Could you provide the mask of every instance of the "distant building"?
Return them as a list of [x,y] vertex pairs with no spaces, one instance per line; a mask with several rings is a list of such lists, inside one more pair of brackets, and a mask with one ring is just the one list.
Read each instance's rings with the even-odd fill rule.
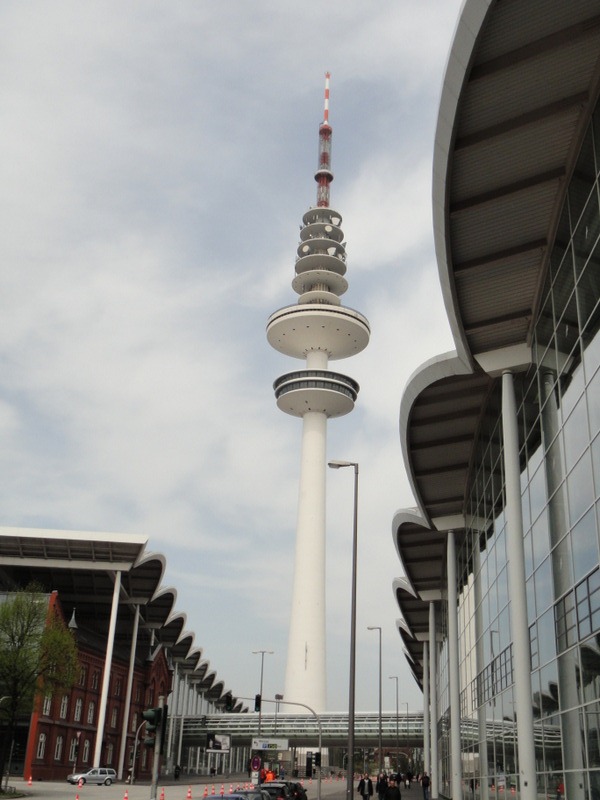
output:
[[[73,769],[84,770],[93,767],[100,703],[100,690],[104,664],[105,641],[96,634],[77,627],[76,632],[80,670],[78,678],[70,692],[51,697],[39,698],[30,720],[28,741],[22,773],[34,780],[64,780]],[[112,661],[105,725],[99,764],[117,769],[123,736],[125,730],[125,762],[127,769],[132,765],[136,734],[142,721],[142,712],[156,704],[160,695],[167,697],[171,688],[172,671],[169,667],[164,648],[159,644],[154,653],[145,661],[134,665],[131,701],[127,714],[127,725],[123,727],[123,716],[126,711],[126,692],[128,677],[128,654],[115,652]],[[137,743],[135,777],[148,780],[151,776],[153,749],[143,746],[143,728]],[[57,608],[60,604],[57,591],[50,595],[49,603]]]
[[[21,718],[13,746],[11,774],[21,774],[27,779],[64,779],[73,767],[113,766],[119,780],[127,778],[143,710],[157,706],[161,695],[170,709],[161,772],[172,775],[176,763],[189,773],[208,774],[215,762],[202,741],[187,746],[183,741],[183,724],[187,716],[221,713],[229,696],[235,713],[247,710],[219,678],[195,642],[194,633],[185,630],[186,614],[175,611],[176,589],[161,585],[166,563],[164,555],[145,552],[147,538],[135,535],[40,529],[0,528],[0,592],[11,592],[35,582],[48,593],[50,603],[58,607],[77,637],[81,671],[73,690],[59,697],[41,698],[30,718]],[[142,744],[143,729],[138,742],[135,776],[148,779],[152,768],[150,750]],[[238,765],[247,762],[247,747],[232,748],[229,763]]]

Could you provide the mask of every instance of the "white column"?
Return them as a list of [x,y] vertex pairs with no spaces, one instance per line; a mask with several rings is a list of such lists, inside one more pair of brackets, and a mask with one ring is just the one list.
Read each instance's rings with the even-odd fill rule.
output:
[[179,675],[178,671],[179,663],[176,659],[174,663],[173,682],[173,686],[171,696],[171,702],[169,714],[168,737],[167,745],[165,751],[167,754],[167,768],[169,772],[173,770],[175,765],[173,756],[174,750],[174,723],[178,712],[179,688]]
[[[541,390],[541,401],[543,405],[541,415],[544,450],[545,454],[544,464],[550,501],[548,518],[550,535],[554,599],[558,601],[572,586],[572,561],[568,537],[563,536],[568,529],[566,488],[563,481],[564,473],[559,433],[560,425],[556,396],[554,391],[555,373],[548,370],[542,375]],[[560,718],[564,775],[566,797],[570,800],[583,800],[584,792],[582,773],[584,769],[582,731],[579,716],[579,702],[577,682],[577,649],[573,648],[560,656],[557,663],[560,706],[561,713]]]
[[429,685],[429,643],[427,640],[423,642],[423,732],[424,752],[423,757],[424,771],[431,775],[431,760],[430,751],[431,735],[430,712]]
[[117,778],[122,781],[127,741],[127,735],[129,728],[129,718],[135,661],[139,623],[139,605],[135,605],[133,629],[131,642],[129,663],[125,699],[123,711],[123,718]]
[[527,607],[520,479],[519,444],[516,404],[513,377],[509,371],[502,374],[502,417],[506,502],[508,570],[508,584],[510,601],[510,615],[513,644],[515,702],[517,711],[517,743],[521,800],[537,800],[533,715],[531,684],[530,646]]
[[450,530],[447,534],[447,604],[448,626],[448,662],[450,705],[450,732],[452,800],[462,800],[462,779],[460,694],[458,631],[458,605],[456,559],[455,536],[454,531]]
[[[475,609],[474,619],[475,623],[475,637],[476,641],[475,652],[476,663],[474,672],[476,677],[484,669],[483,627],[481,571],[481,559],[480,544],[477,536],[472,543],[473,553],[473,558]],[[479,770],[480,780],[479,793],[480,800],[489,800],[489,789],[487,777],[488,773],[488,757],[487,748],[488,738],[486,714],[486,705],[478,693],[477,698],[478,740]]]
[[294,577],[284,696],[308,704],[318,713],[325,711],[326,703],[325,623],[325,479],[326,457],[326,429],[327,419],[324,413],[310,411],[303,416],[302,446]]
[[437,800],[439,792],[438,777],[438,739],[437,735],[438,721],[437,682],[437,647],[435,602],[429,602],[429,634],[430,650],[429,654],[430,664],[429,672],[430,680],[430,719],[431,741],[431,800]]
[[186,711],[187,687],[188,676],[185,674],[181,688],[182,699],[179,736],[176,764],[181,764],[183,734],[183,728]]
[[98,714],[98,724],[94,752],[93,767],[99,767],[100,765],[102,750],[102,743],[104,732],[107,702],[110,679],[110,673],[114,643],[119,596],[121,585],[121,571],[114,572],[114,582],[111,612],[108,632],[101,692]]

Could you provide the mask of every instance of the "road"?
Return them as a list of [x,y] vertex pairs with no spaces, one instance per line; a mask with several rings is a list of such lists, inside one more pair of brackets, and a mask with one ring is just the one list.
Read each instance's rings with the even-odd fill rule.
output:
[[[137,783],[131,786],[118,782],[108,787],[87,784],[80,788],[64,782],[36,781],[30,787],[25,780],[10,778],[9,785],[19,793],[36,800],[113,800],[150,800],[150,785],[146,783]],[[179,781],[168,780],[158,784],[157,800],[201,800],[204,798],[219,800],[222,786],[226,795],[232,786],[234,790],[239,785],[242,789],[247,779],[247,775],[215,776],[214,781],[204,776],[183,776]],[[334,779],[330,781],[324,779],[321,784],[321,797],[327,800],[346,800],[346,785],[344,780]],[[309,800],[317,800],[317,781],[304,780]]]

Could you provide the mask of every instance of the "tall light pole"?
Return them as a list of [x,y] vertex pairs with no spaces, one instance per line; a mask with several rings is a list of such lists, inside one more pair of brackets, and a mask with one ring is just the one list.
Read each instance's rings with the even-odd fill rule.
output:
[[[408,706],[408,702],[403,702],[402,705],[406,706],[406,743],[410,754],[411,750],[409,744],[408,745],[409,739],[409,727]],[[410,767],[410,759],[407,754],[407,763]]]
[[263,684],[264,664],[264,658],[265,654],[274,654],[274,651],[260,650],[252,651],[253,654],[260,654],[261,656],[260,686],[259,693],[259,709],[258,730],[258,734],[260,737],[261,729],[262,703]]
[[378,758],[378,774],[382,774],[382,628],[379,626],[368,626],[367,630],[374,630],[378,631],[379,637],[379,695],[378,718],[378,747],[379,751]]
[[389,679],[395,680],[395,689],[396,711],[396,770],[398,773],[399,757],[399,722],[398,683],[399,679],[398,676],[389,676]]
[[327,463],[330,468],[335,469],[350,467],[354,469],[353,535],[352,550],[351,608],[350,645],[349,692],[348,727],[347,790],[347,800],[352,800],[353,796],[354,764],[354,738],[355,716],[355,695],[356,637],[356,611],[357,577],[358,505],[358,483],[359,465],[355,462],[333,460]]

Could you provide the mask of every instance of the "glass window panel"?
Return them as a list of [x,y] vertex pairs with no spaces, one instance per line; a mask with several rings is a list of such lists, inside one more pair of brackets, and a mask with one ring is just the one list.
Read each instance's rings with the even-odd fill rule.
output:
[[556,647],[554,620],[554,610],[550,607],[539,619],[537,625],[538,630],[540,663],[543,665],[547,663],[552,659],[556,657],[557,652]]
[[594,437],[600,429],[600,369],[593,377],[588,386],[587,392],[588,410],[591,438]]
[[559,656],[558,663],[558,675],[562,677],[558,681],[560,704],[560,708],[566,711],[570,708],[576,707],[580,701],[578,690],[576,675],[580,674],[579,660],[578,657],[578,648],[574,647]]
[[[582,367],[579,365],[574,368],[572,361],[569,365],[570,369],[562,374],[559,382],[560,390],[560,411],[563,421],[568,418],[584,390],[584,376]],[[579,355],[578,349],[575,355]]]
[[[567,473],[569,472],[578,459],[589,442],[589,438],[587,418],[587,407],[586,396],[581,396],[569,417],[566,421],[564,427],[564,446],[566,466]],[[582,371],[577,370],[578,377],[576,389],[579,393],[583,388]]]
[[535,582],[533,574],[526,582],[527,608],[528,623],[531,624],[536,619],[537,615],[535,596]]
[[535,343],[534,356],[538,365],[542,362],[548,349],[553,343],[553,337],[555,325],[552,298],[551,292],[548,292],[544,300],[535,328]]
[[567,481],[569,496],[569,514],[572,526],[582,517],[585,512],[592,504],[594,500],[594,494],[591,459],[589,451],[584,454],[584,455],[568,477]]
[[544,469],[540,467],[532,478],[529,489],[530,495],[530,503],[532,520],[536,520],[539,515],[545,506],[547,501],[547,496]]
[[524,536],[524,547],[525,569],[525,573],[528,578],[533,570],[533,557],[531,541],[532,539],[532,535],[530,531]]
[[540,566],[536,571],[534,576],[535,581],[536,606],[538,614],[543,613],[549,607],[553,606],[554,598],[553,585],[551,567],[551,561],[548,557]]
[[499,574],[497,583],[498,601],[499,612],[506,607],[508,603],[508,579],[507,570],[505,567]]
[[[593,374],[597,371],[600,365],[600,338],[597,334],[598,322],[585,331],[583,335],[585,349],[583,357],[587,379],[589,380]],[[595,317],[599,317],[598,312]]]
[[[565,298],[565,308],[559,310],[560,318],[556,327],[555,337],[557,346],[557,352],[564,357],[569,356],[576,347],[580,333],[578,323],[577,296],[574,290],[569,297]],[[564,366],[568,363],[566,358],[558,360],[558,366]]]
[[600,216],[598,208],[598,199],[597,186],[594,182],[587,197],[585,206],[580,219],[577,225],[573,239],[573,246],[575,258],[575,267],[578,274],[582,271],[590,255],[593,251],[595,245],[600,231]]
[[593,128],[589,126],[577,160],[577,165],[568,188],[568,204],[571,226],[581,229],[581,219],[587,204],[590,193],[595,190],[595,179],[596,175]]
[[532,542],[533,546],[534,568],[538,565],[545,559],[549,552],[550,546],[547,511],[545,509],[532,528]]
[[[584,709],[587,744],[588,766],[593,767],[600,767],[600,703],[596,702]],[[598,788],[600,788],[599,782]]]
[[588,340],[596,331],[598,326],[598,306],[600,291],[598,275],[598,271],[600,260],[600,243],[597,242],[591,255],[578,279],[576,292],[581,329],[587,328],[587,336]]
[[588,573],[593,566],[598,563],[598,539],[596,527],[596,518],[595,511],[592,507],[574,527],[570,536],[575,582],[579,582],[584,575]]

